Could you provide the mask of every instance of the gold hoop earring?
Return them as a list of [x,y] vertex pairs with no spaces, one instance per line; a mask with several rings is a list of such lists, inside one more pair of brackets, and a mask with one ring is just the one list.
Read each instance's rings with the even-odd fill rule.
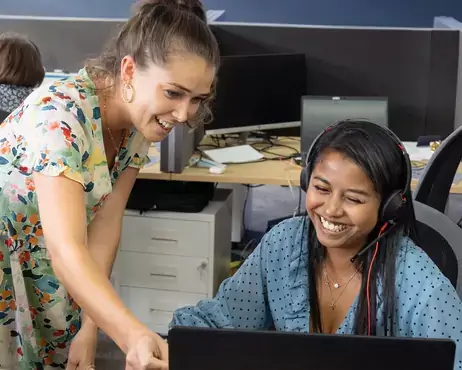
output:
[[123,84],[122,93],[122,100],[123,98],[124,102],[129,103],[133,102],[135,95],[135,91],[132,85],[128,82],[124,82]]

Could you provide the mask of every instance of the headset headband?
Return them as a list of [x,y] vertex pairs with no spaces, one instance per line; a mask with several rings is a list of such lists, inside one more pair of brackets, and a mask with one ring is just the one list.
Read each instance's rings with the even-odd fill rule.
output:
[[384,126],[362,119],[347,119],[340,121],[336,122],[330,125],[319,134],[314,140],[309,149],[306,158],[305,168],[312,162],[312,157],[315,153],[315,149],[323,135],[334,128],[336,126],[348,122],[361,122],[365,124],[369,124],[374,125],[379,128],[389,136],[395,143],[400,150],[403,155],[405,161],[406,179],[405,185],[403,191],[403,195],[407,196],[411,192],[412,170],[412,165],[408,154],[403,143],[401,141],[388,127]]

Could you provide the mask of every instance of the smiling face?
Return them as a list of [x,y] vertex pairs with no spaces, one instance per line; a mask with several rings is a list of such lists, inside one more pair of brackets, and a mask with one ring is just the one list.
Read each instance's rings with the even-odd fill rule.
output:
[[315,229],[318,240],[325,248],[340,248],[351,249],[353,254],[363,247],[370,233],[375,227],[378,221],[378,215],[380,204],[380,197],[376,192],[372,183],[366,174],[355,162],[338,152],[329,150],[322,153],[312,172],[306,197],[306,207]]
[[[211,93],[211,88],[216,72],[214,67],[210,65],[201,57],[189,54],[184,55],[172,55],[167,65],[162,67],[151,63],[148,68],[140,70],[132,58],[127,56],[122,60],[121,69],[121,81],[129,82],[133,88],[133,101],[124,104],[127,117],[146,139],[152,142],[162,141],[176,125],[181,125],[194,118],[201,106]],[[132,92],[125,90],[126,96],[130,97]],[[148,121],[143,121],[147,115]],[[122,83],[120,88],[125,89]]]

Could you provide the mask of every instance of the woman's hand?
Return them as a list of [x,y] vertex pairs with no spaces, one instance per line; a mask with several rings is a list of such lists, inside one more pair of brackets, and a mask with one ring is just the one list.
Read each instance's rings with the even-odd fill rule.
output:
[[97,337],[98,329],[96,325],[92,324],[85,325],[85,323],[76,335],[72,341],[70,346],[68,362],[66,370],[85,370],[94,368],[95,357],[96,355]]
[[157,334],[150,332],[142,332],[141,334],[135,335],[129,344],[126,360],[126,370],[168,370],[168,347],[166,342]]

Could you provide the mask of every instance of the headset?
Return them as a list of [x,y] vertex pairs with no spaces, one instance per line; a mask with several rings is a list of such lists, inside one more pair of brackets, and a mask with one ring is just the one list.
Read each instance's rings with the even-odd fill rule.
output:
[[368,333],[370,336],[371,328],[370,295],[370,278],[372,267],[378,252],[379,242],[394,229],[398,221],[402,220],[407,203],[412,200],[407,198],[411,195],[412,165],[409,156],[403,144],[395,134],[388,128],[363,119],[347,119],[335,123],[329,126],[315,138],[307,153],[305,165],[300,176],[300,188],[305,192],[307,191],[311,174],[318,151],[318,145],[323,135],[330,131],[335,127],[350,122],[355,122],[362,123],[364,128],[367,125],[372,125],[385,133],[396,144],[403,156],[405,164],[406,177],[406,181],[403,189],[394,191],[390,196],[382,201],[381,208],[379,212],[379,224],[382,224],[378,235],[375,239],[360,250],[356,255],[351,258],[352,263],[359,257],[366,253],[369,249],[375,246],[375,252],[370,263],[367,278],[366,291],[368,307]]
[[383,200],[379,217],[380,222],[392,224],[402,217],[403,208],[409,200],[407,198],[410,193],[410,189],[412,177],[412,165],[408,154],[406,151],[404,146],[397,136],[388,128],[366,120],[343,120],[333,124],[328,127],[321,133],[317,136],[310,147],[306,157],[306,162],[300,177],[300,188],[305,192],[307,191],[312,169],[314,164],[313,161],[317,155],[319,142],[323,135],[331,130],[338,125],[344,124],[348,122],[359,122],[364,124],[364,128],[367,125],[373,125],[383,131],[392,140],[400,150],[403,155],[405,163],[406,179],[405,185],[403,189],[394,191],[387,199]]

